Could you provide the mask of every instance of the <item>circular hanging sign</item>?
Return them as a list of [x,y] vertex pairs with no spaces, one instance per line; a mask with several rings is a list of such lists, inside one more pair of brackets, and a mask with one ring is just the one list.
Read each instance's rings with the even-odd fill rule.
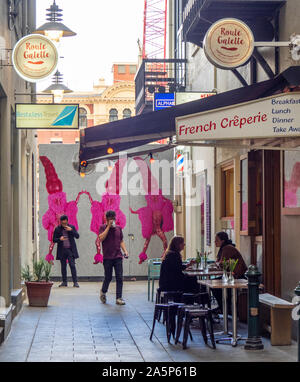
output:
[[222,69],[232,69],[240,66],[246,63],[252,55],[254,47],[254,37],[250,28],[243,22],[237,19],[232,18],[222,19],[213,24],[206,33],[204,40],[204,51],[209,61],[214,65]]
[[13,50],[12,56],[12,60],[14,68],[20,77],[29,82],[36,82],[43,80],[52,75],[56,71],[58,63],[58,51],[54,43],[48,38],[42,35],[32,34],[24,37],[17,42]]

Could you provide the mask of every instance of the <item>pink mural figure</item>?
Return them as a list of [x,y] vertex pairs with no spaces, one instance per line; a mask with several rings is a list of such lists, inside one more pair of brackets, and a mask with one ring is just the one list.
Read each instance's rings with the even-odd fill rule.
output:
[[42,218],[42,224],[44,228],[48,231],[48,239],[50,243],[49,248],[49,253],[46,255],[45,260],[52,264],[54,259],[52,253],[54,246],[54,244],[52,240],[53,236],[53,232],[56,226],[60,224],[60,218],[63,214],[68,215],[69,223],[75,226],[76,230],[78,230],[77,215],[78,210],[77,205],[77,201],[73,201],[67,202],[66,194],[63,190],[62,182],[61,182],[51,161],[45,156],[40,156],[40,159],[44,167],[46,179],[46,187],[48,194],[48,209]]
[[102,201],[93,201],[90,196],[91,206],[91,210],[92,218],[90,228],[97,236],[96,243],[95,241],[97,252],[94,258],[94,264],[103,263],[103,256],[100,251],[101,251],[101,245],[99,237],[98,238],[100,227],[101,225],[106,223],[105,213],[109,210],[114,210],[116,213],[116,224],[120,226],[123,229],[126,225],[126,218],[125,214],[121,211],[120,206],[121,198],[119,194],[122,187],[122,178],[123,170],[127,160],[126,158],[122,158],[116,162],[111,175],[106,184],[106,192],[102,194]]
[[300,162],[296,162],[293,167],[291,175],[290,180],[287,180],[285,177],[284,184],[284,193],[285,199],[284,201],[285,207],[299,207],[299,205],[297,195],[298,188],[300,187]]
[[138,214],[138,216],[142,226],[142,235],[145,239],[143,249],[139,256],[139,264],[143,263],[148,257],[146,253],[152,236],[156,235],[162,240],[164,251],[165,252],[167,248],[167,241],[165,233],[173,230],[174,226],[173,217],[173,205],[171,201],[163,196],[156,179],[152,175],[150,170],[145,161],[139,157],[134,158],[140,169],[143,181],[143,185],[146,193],[145,198],[148,205],[135,211],[130,208],[131,213]]

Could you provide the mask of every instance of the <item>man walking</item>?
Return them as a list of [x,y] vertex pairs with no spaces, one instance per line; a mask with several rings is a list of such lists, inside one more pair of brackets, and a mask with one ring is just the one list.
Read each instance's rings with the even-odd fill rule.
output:
[[116,215],[115,211],[110,210],[106,212],[106,224],[100,226],[99,237],[102,243],[104,272],[105,277],[100,294],[100,299],[102,303],[106,303],[106,294],[112,279],[112,272],[114,267],[116,279],[116,304],[121,305],[125,305],[125,301],[122,299],[123,277],[123,256],[121,250],[122,249],[124,253],[124,257],[128,259],[128,255],[123,238],[123,233],[121,227],[116,225],[115,221],[116,219]]
[[74,226],[68,224],[68,218],[65,214],[60,217],[60,225],[55,228],[53,236],[53,242],[57,243],[57,253],[56,260],[60,260],[61,264],[62,282],[58,287],[67,287],[67,259],[69,264],[72,276],[74,287],[79,287],[77,280],[77,275],[75,263],[75,259],[79,257],[74,237],[75,238],[78,239],[79,235]]

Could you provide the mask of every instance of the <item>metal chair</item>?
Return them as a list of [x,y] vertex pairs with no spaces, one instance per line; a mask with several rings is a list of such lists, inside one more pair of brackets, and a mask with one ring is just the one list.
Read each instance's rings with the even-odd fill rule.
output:
[[[161,259],[162,258],[154,258],[148,260],[148,302],[150,299],[150,282],[152,282],[152,289],[151,296],[151,300],[153,303],[154,293],[154,286],[155,280],[159,280],[160,275]],[[153,262],[159,262],[159,264],[153,264]]]

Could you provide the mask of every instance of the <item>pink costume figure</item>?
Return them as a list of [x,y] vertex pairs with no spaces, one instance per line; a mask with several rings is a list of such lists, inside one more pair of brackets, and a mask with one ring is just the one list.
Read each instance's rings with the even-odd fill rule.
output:
[[101,225],[106,223],[106,219],[105,214],[108,210],[114,210],[116,214],[116,224],[120,226],[123,229],[126,225],[126,218],[125,214],[121,211],[120,206],[121,199],[119,194],[122,187],[122,176],[123,172],[127,159],[123,158],[116,163],[114,167],[111,175],[109,179],[106,184],[106,192],[102,196],[102,202],[95,201],[91,201],[91,210],[92,218],[90,227],[91,231],[97,235],[96,243],[97,252],[94,258],[94,265],[100,262],[103,263],[103,255],[100,253],[101,249],[101,245],[99,237],[99,231]]
[[139,256],[139,264],[145,261],[148,257],[146,253],[148,247],[152,236],[157,235],[162,240],[164,251],[165,252],[167,248],[167,241],[165,233],[173,230],[174,226],[173,217],[173,205],[171,201],[163,196],[161,189],[159,189],[157,181],[153,176],[145,161],[139,157],[134,157],[140,169],[142,175],[144,188],[147,193],[145,197],[147,204],[147,206],[134,211],[130,208],[131,213],[138,215],[142,225],[142,234],[145,239],[143,250]]
[[53,234],[55,227],[60,224],[60,218],[63,214],[68,216],[69,223],[75,226],[76,230],[78,230],[77,215],[78,210],[77,205],[77,200],[75,201],[67,202],[66,198],[66,194],[63,190],[62,182],[59,178],[53,165],[49,158],[45,156],[40,156],[40,159],[44,167],[46,179],[46,188],[48,192],[48,209],[42,218],[42,222],[43,226],[48,232],[48,239],[50,243],[49,252],[45,258],[46,261],[52,264],[54,259],[52,252],[54,247],[53,238]]

